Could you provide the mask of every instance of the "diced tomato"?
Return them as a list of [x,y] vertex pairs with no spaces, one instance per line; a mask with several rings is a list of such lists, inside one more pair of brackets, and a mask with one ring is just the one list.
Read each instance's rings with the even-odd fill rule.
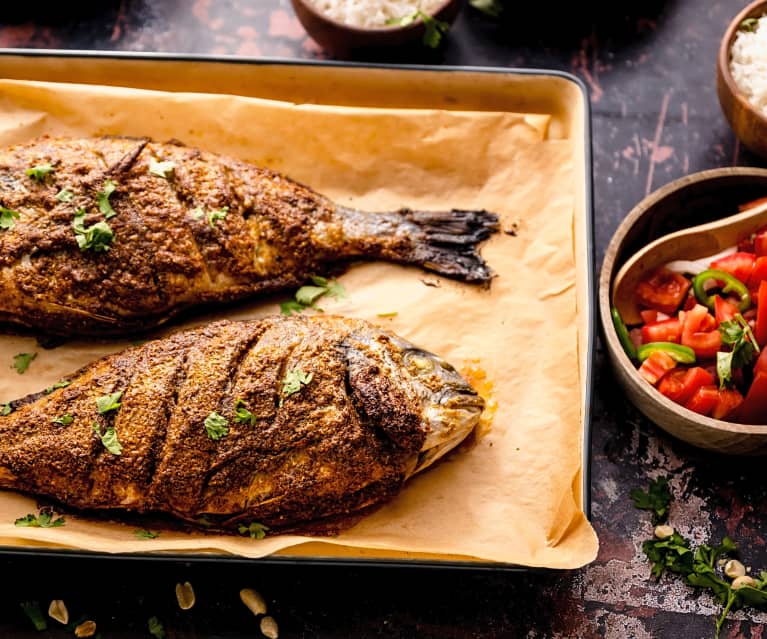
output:
[[639,374],[653,386],[669,371],[676,367],[676,363],[674,359],[664,351],[655,351],[650,354],[648,358],[643,361],[639,368]]
[[742,403],[744,399],[741,393],[735,389],[723,389],[719,391],[719,398],[717,403],[711,412],[711,416],[715,419],[725,419],[734,414],[736,410]]
[[690,399],[684,404],[686,408],[702,415],[709,415],[715,408],[719,400],[719,391],[715,385],[705,385],[698,388]]
[[637,287],[636,294],[637,302],[642,306],[657,310],[672,315],[681,305],[691,286],[691,281],[682,275],[674,272],[664,267],[660,267],[641,280]]
[[754,375],[761,373],[767,375],[767,349],[762,349],[753,368]]
[[767,373],[757,371],[743,401],[735,414],[737,421],[741,423],[752,424],[767,424]]
[[754,333],[757,343],[761,348],[767,345],[767,280],[761,280],[757,295],[757,313]]
[[736,252],[713,261],[710,265],[710,268],[724,271],[734,276],[743,283],[748,283],[755,265],[756,257],[755,253],[741,252]]
[[759,282],[763,280],[767,280],[767,256],[761,256],[756,259],[752,273],[747,283],[747,286],[750,291],[758,290]]
[[688,369],[678,368],[671,371],[663,377],[658,385],[658,390],[664,395],[673,401],[682,404],[686,403],[700,387],[707,385],[712,385],[716,382],[714,376],[708,371],[701,367],[693,367]]
[[640,314],[642,318],[643,323],[647,324],[652,323],[658,321],[658,311],[654,309],[645,309],[640,311]]
[[754,235],[753,246],[754,244],[753,252],[758,256],[767,256],[767,230],[763,229]]
[[651,342],[673,342],[678,343],[681,336],[682,325],[678,318],[672,318],[647,324],[642,327],[642,341],[644,345]]
[[709,313],[707,308],[702,305],[697,305],[685,313],[682,327],[681,344],[692,348],[698,358],[714,358],[721,345],[721,336],[716,327],[716,320]]
[[727,300],[718,295],[714,295],[715,309],[715,318],[717,326],[723,322],[732,320],[739,311],[738,307]]

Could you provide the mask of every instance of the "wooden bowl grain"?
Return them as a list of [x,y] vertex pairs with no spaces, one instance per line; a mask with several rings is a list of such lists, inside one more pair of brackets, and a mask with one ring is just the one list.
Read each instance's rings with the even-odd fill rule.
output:
[[612,282],[621,265],[638,250],[651,241],[674,231],[712,221],[737,212],[739,205],[767,195],[767,169],[736,167],[709,170],[689,175],[672,182],[649,195],[633,208],[615,232],[608,246],[600,271],[598,298],[603,343],[616,378],[630,400],[647,418],[675,437],[698,447],[726,454],[767,455],[767,426],[737,424],[702,416],[666,398],[639,376],[635,366],[624,352],[613,326],[610,312]]
[[749,149],[763,157],[767,157],[767,117],[752,105],[736,84],[730,69],[731,47],[744,20],[751,18],[758,18],[767,13],[767,0],[756,0],[745,7],[730,23],[721,41],[717,58],[716,73],[717,93],[722,111],[738,139]]
[[[332,19],[317,10],[309,0],[290,0],[297,18],[309,35],[328,53],[335,56],[345,56],[365,51],[372,51],[413,45],[423,38],[425,27],[423,21],[419,20],[406,26],[388,26],[376,28],[364,28],[352,26]],[[430,15],[440,21],[450,24],[455,20],[460,11],[462,4],[462,0],[444,0]]]

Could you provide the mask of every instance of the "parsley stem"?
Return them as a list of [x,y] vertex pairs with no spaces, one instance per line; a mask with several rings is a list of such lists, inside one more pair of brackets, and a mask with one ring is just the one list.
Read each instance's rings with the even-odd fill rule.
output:
[[716,622],[716,628],[715,639],[718,639],[723,624],[731,608],[735,601],[736,597],[736,592],[731,588],[728,593],[727,601],[725,606],[721,614]]

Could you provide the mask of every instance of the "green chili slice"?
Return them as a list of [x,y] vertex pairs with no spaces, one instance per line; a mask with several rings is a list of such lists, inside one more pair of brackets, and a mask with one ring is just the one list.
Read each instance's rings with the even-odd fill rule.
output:
[[640,361],[647,359],[653,352],[662,351],[667,354],[678,363],[687,364],[695,363],[696,357],[692,348],[672,342],[651,342],[638,347],[637,352],[637,356]]
[[708,295],[705,286],[706,282],[713,280],[721,282],[724,284],[721,289],[723,293],[729,293],[733,292],[737,294],[739,298],[738,308],[741,312],[747,310],[751,304],[751,297],[747,286],[730,273],[716,269],[709,269],[695,276],[693,280],[693,287],[694,293],[698,301],[706,306],[713,311],[715,307],[714,296]]
[[628,330],[619,313],[616,307],[612,306],[611,309],[611,313],[613,324],[621,344],[628,357],[632,359],[636,359],[637,355],[636,349],[629,335]]

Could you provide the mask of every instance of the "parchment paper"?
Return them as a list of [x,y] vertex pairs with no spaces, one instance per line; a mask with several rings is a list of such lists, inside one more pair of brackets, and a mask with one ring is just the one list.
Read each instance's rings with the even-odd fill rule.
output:
[[[371,210],[387,210],[406,205],[425,209],[484,208],[501,213],[504,230],[517,229],[516,234],[499,233],[481,247],[484,256],[497,274],[489,290],[444,279],[415,268],[376,263],[353,266],[341,279],[350,296],[345,301],[322,300],[326,312],[361,317],[380,324],[462,368],[473,366],[484,372],[497,410],[471,446],[464,446],[436,466],[411,480],[396,499],[337,537],[317,539],[276,534],[260,540],[206,534],[162,531],[157,540],[137,540],[133,527],[66,514],[66,526],[50,529],[14,527],[13,520],[37,509],[34,499],[11,492],[0,492],[0,543],[7,545],[47,545],[108,552],[182,551],[232,553],[257,558],[280,550],[283,554],[412,557],[494,561],[555,568],[577,568],[595,559],[598,540],[577,503],[583,450],[576,328],[575,259],[573,245],[574,174],[572,141],[547,139],[548,115],[310,106],[230,96],[163,92],[68,84],[0,81],[0,145],[21,142],[43,133],[73,135],[119,134],[181,140],[188,144],[254,161],[285,173],[340,202]],[[128,341],[77,340],[47,351],[30,338],[2,335],[0,339],[0,403],[38,391],[101,355],[123,348]],[[187,326],[222,317],[247,318],[280,312],[275,299],[244,303],[217,316],[195,317]],[[11,367],[13,354],[32,351],[39,354],[22,376]],[[180,329],[177,323],[152,335]]]

